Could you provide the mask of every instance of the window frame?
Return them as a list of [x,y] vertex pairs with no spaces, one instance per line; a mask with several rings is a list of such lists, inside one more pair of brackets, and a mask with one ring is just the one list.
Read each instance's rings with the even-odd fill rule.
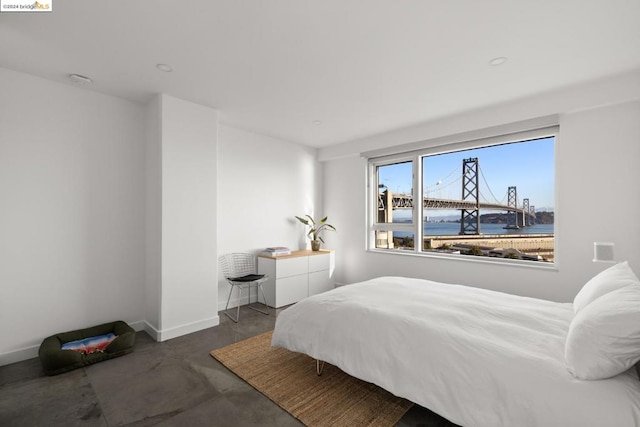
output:
[[[412,223],[381,223],[377,222],[377,206],[379,191],[377,175],[376,171],[378,167],[407,162],[412,162],[412,195],[414,195],[414,200],[420,200],[415,198],[415,193],[417,188],[422,191],[418,180],[421,175],[421,166],[416,155],[412,155],[406,156],[401,154],[393,156],[385,156],[382,160],[369,161],[369,167],[368,180],[373,183],[369,186],[372,192],[368,197],[368,224],[370,224],[367,243],[367,247],[387,252],[391,249],[376,248],[376,231],[401,231],[414,233],[414,252],[415,250],[415,243],[418,239],[415,234],[416,222],[420,221],[418,209],[414,206],[412,210]],[[374,203],[369,203],[370,199]]]
[[[558,233],[555,227],[558,221],[557,204],[557,149],[559,137],[559,127],[557,122],[542,126],[488,136],[480,131],[475,139],[467,134],[463,137],[451,137],[452,142],[438,140],[419,143],[407,144],[397,147],[395,152],[391,153],[389,148],[361,154],[366,160],[367,169],[366,186],[367,190],[366,203],[366,250],[374,253],[399,254],[432,258],[457,259],[472,262],[482,262],[507,265],[519,265],[547,269],[558,269]],[[377,223],[378,195],[378,186],[377,167],[412,161],[412,200],[422,200],[423,195],[422,174],[423,157],[488,147],[512,143],[519,143],[549,137],[554,137],[554,157],[553,161],[554,179],[554,262],[544,262],[487,257],[478,257],[456,254],[445,254],[423,250],[424,228],[422,204],[414,205],[412,211],[412,223]],[[380,248],[376,247],[376,231],[400,231],[414,233],[414,247],[410,249]]]

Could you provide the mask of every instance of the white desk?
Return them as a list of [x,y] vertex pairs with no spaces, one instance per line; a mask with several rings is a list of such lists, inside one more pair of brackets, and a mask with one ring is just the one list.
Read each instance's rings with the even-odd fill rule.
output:
[[269,306],[277,308],[291,304],[309,296],[324,292],[335,287],[332,277],[334,268],[334,252],[326,250],[316,251],[295,251],[288,255],[273,257],[266,255],[258,255],[258,272],[269,276],[268,280],[263,283],[263,287]]

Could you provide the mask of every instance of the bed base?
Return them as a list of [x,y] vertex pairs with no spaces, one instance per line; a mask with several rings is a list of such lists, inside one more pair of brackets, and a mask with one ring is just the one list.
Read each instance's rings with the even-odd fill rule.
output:
[[326,362],[316,359],[316,370],[317,376],[321,376],[322,375],[325,363]]

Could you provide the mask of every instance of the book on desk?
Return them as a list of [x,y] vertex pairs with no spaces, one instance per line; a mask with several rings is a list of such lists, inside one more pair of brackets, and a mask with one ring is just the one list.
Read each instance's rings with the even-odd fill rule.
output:
[[274,257],[286,255],[290,255],[291,254],[291,250],[287,247],[279,246],[275,246],[273,247],[267,247],[263,252],[263,254]]

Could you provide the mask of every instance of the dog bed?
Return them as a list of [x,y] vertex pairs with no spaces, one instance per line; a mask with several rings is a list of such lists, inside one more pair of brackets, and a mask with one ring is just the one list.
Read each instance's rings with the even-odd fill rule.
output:
[[[68,371],[130,353],[135,342],[135,330],[123,321],[116,321],[83,329],[66,332],[50,336],[43,341],[39,349],[39,355],[45,374],[50,375],[57,375]],[[106,336],[110,342],[106,345],[82,346],[75,343],[85,344],[98,341],[105,343]],[[75,350],[62,349],[63,345],[71,343],[66,346]],[[114,339],[111,334],[115,335]]]

